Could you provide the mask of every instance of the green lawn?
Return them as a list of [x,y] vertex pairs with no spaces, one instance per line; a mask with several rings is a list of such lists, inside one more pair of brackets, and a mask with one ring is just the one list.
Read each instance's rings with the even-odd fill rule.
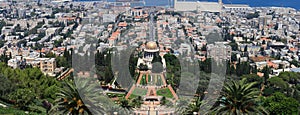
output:
[[[147,93],[147,89],[140,88],[136,87],[132,93],[131,95],[142,96],[146,95]],[[131,96],[130,95],[130,97],[131,97]]]
[[144,73],[140,82],[141,85],[146,85],[146,75]]
[[165,96],[167,98],[173,98],[173,96],[171,92],[168,88],[162,88],[164,89],[157,90],[157,95],[161,96]]
[[151,75],[148,75],[148,81],[149,83],[151,79]]
[[31,112],[28,114],[25,113],[25,111],[14,108],[6,108],[0,107],[0,115],[46,115],[46,113],[37,113]]
[[133,99],[139,96],[132,94],[129,96],[129,99]]

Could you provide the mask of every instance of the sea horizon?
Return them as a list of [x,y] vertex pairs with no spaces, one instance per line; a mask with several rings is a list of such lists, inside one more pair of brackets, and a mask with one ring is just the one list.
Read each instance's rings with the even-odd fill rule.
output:
[[[223,3],[226,4],[245,4],[250,6],[251,7],[288,7],[293,8],[299,10],[300,10],[300,1],[298,0],[223,0]],[[168,0],[145,0],[146,5],[144,6],[168,6]],[[102,1],[100,0],[77,0],[77,2],[80,1],[84,2],[85,1]],[[201,1],[216,2],[219,0],[198,0]],[[116,1],[114,0],[106,0],[110,2]],[[175,0],[171,0],[173,1]]]

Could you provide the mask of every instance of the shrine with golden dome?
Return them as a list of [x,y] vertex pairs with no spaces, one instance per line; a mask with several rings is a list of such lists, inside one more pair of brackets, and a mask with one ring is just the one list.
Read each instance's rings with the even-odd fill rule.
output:
[[150,41],[152,42],[148,42],[147,41],[146,46],[145,48],[151,50],[156,50],[157,49],[157,45],[156,42]]
[[151,59],[152,62],[152,59],[154,56],[159,54],[159,48],[156,42],[152,41],[150,41],[145,44],[144,53],[144,58]]

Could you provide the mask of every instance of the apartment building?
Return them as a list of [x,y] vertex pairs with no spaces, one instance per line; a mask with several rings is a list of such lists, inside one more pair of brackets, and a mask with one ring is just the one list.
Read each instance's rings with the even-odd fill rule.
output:
[[225,43],[219,42],[214,43],[216,44],[208,44],[207,47],[207,56],[210,58],[214,58],[216,60],[231,60],[231,52],[232,50],[230,46],[223,44]]
[[55,58],[28,58],[24,57],[25,61],[26,59],[26,64],[29,65],[33,65],[31,66],[36,67],[40,68],[40,69],[43,73],[48,75],[51,76],[55,76],[55,73],[54,72],[56,68],[56,62]]

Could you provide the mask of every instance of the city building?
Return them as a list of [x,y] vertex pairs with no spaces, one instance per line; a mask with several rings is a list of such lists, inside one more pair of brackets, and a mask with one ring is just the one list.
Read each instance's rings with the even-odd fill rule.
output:
[[227,60],[231,61],[231,52],[232,50],[230,46],[223,44],[225,43],[219,42],[215,42],[215,44],[208,44],[207,47],[207,56],[208,58],[212,58],[216,60]]
[[194,1],[179,0],[175,0],[174,3],[174,7],[175,11],[191,11],[208,12],[221,12],[222,6],[222,0],[219,0],[219,2],[210,2]]
[[117,16],[116,14],[103,14],[103,23],[111,22],[115,22],[115,20]]
[[227,11],[231,11],[240,10],[241,11],[252,10],[252,9],[249,5],[237,4],[224,4],[223,7],[223,9]]
[[8,59],[8,64],[6,64],[10,67],[15,68],[13,69],[20,68],[24,68],[26,64],[26,61],[22,59],[22,56],[15,56],[17,57],[9,60]]
[[36,67],[40,68],[41,71],[45,74],[51,76],[55,76],[55,73],[54,73],[57,66],[56,67],[56,62],[55,58],[36,58],[24,57],[24,60],[26,60],[26,65],[31,65],[32,67]]

